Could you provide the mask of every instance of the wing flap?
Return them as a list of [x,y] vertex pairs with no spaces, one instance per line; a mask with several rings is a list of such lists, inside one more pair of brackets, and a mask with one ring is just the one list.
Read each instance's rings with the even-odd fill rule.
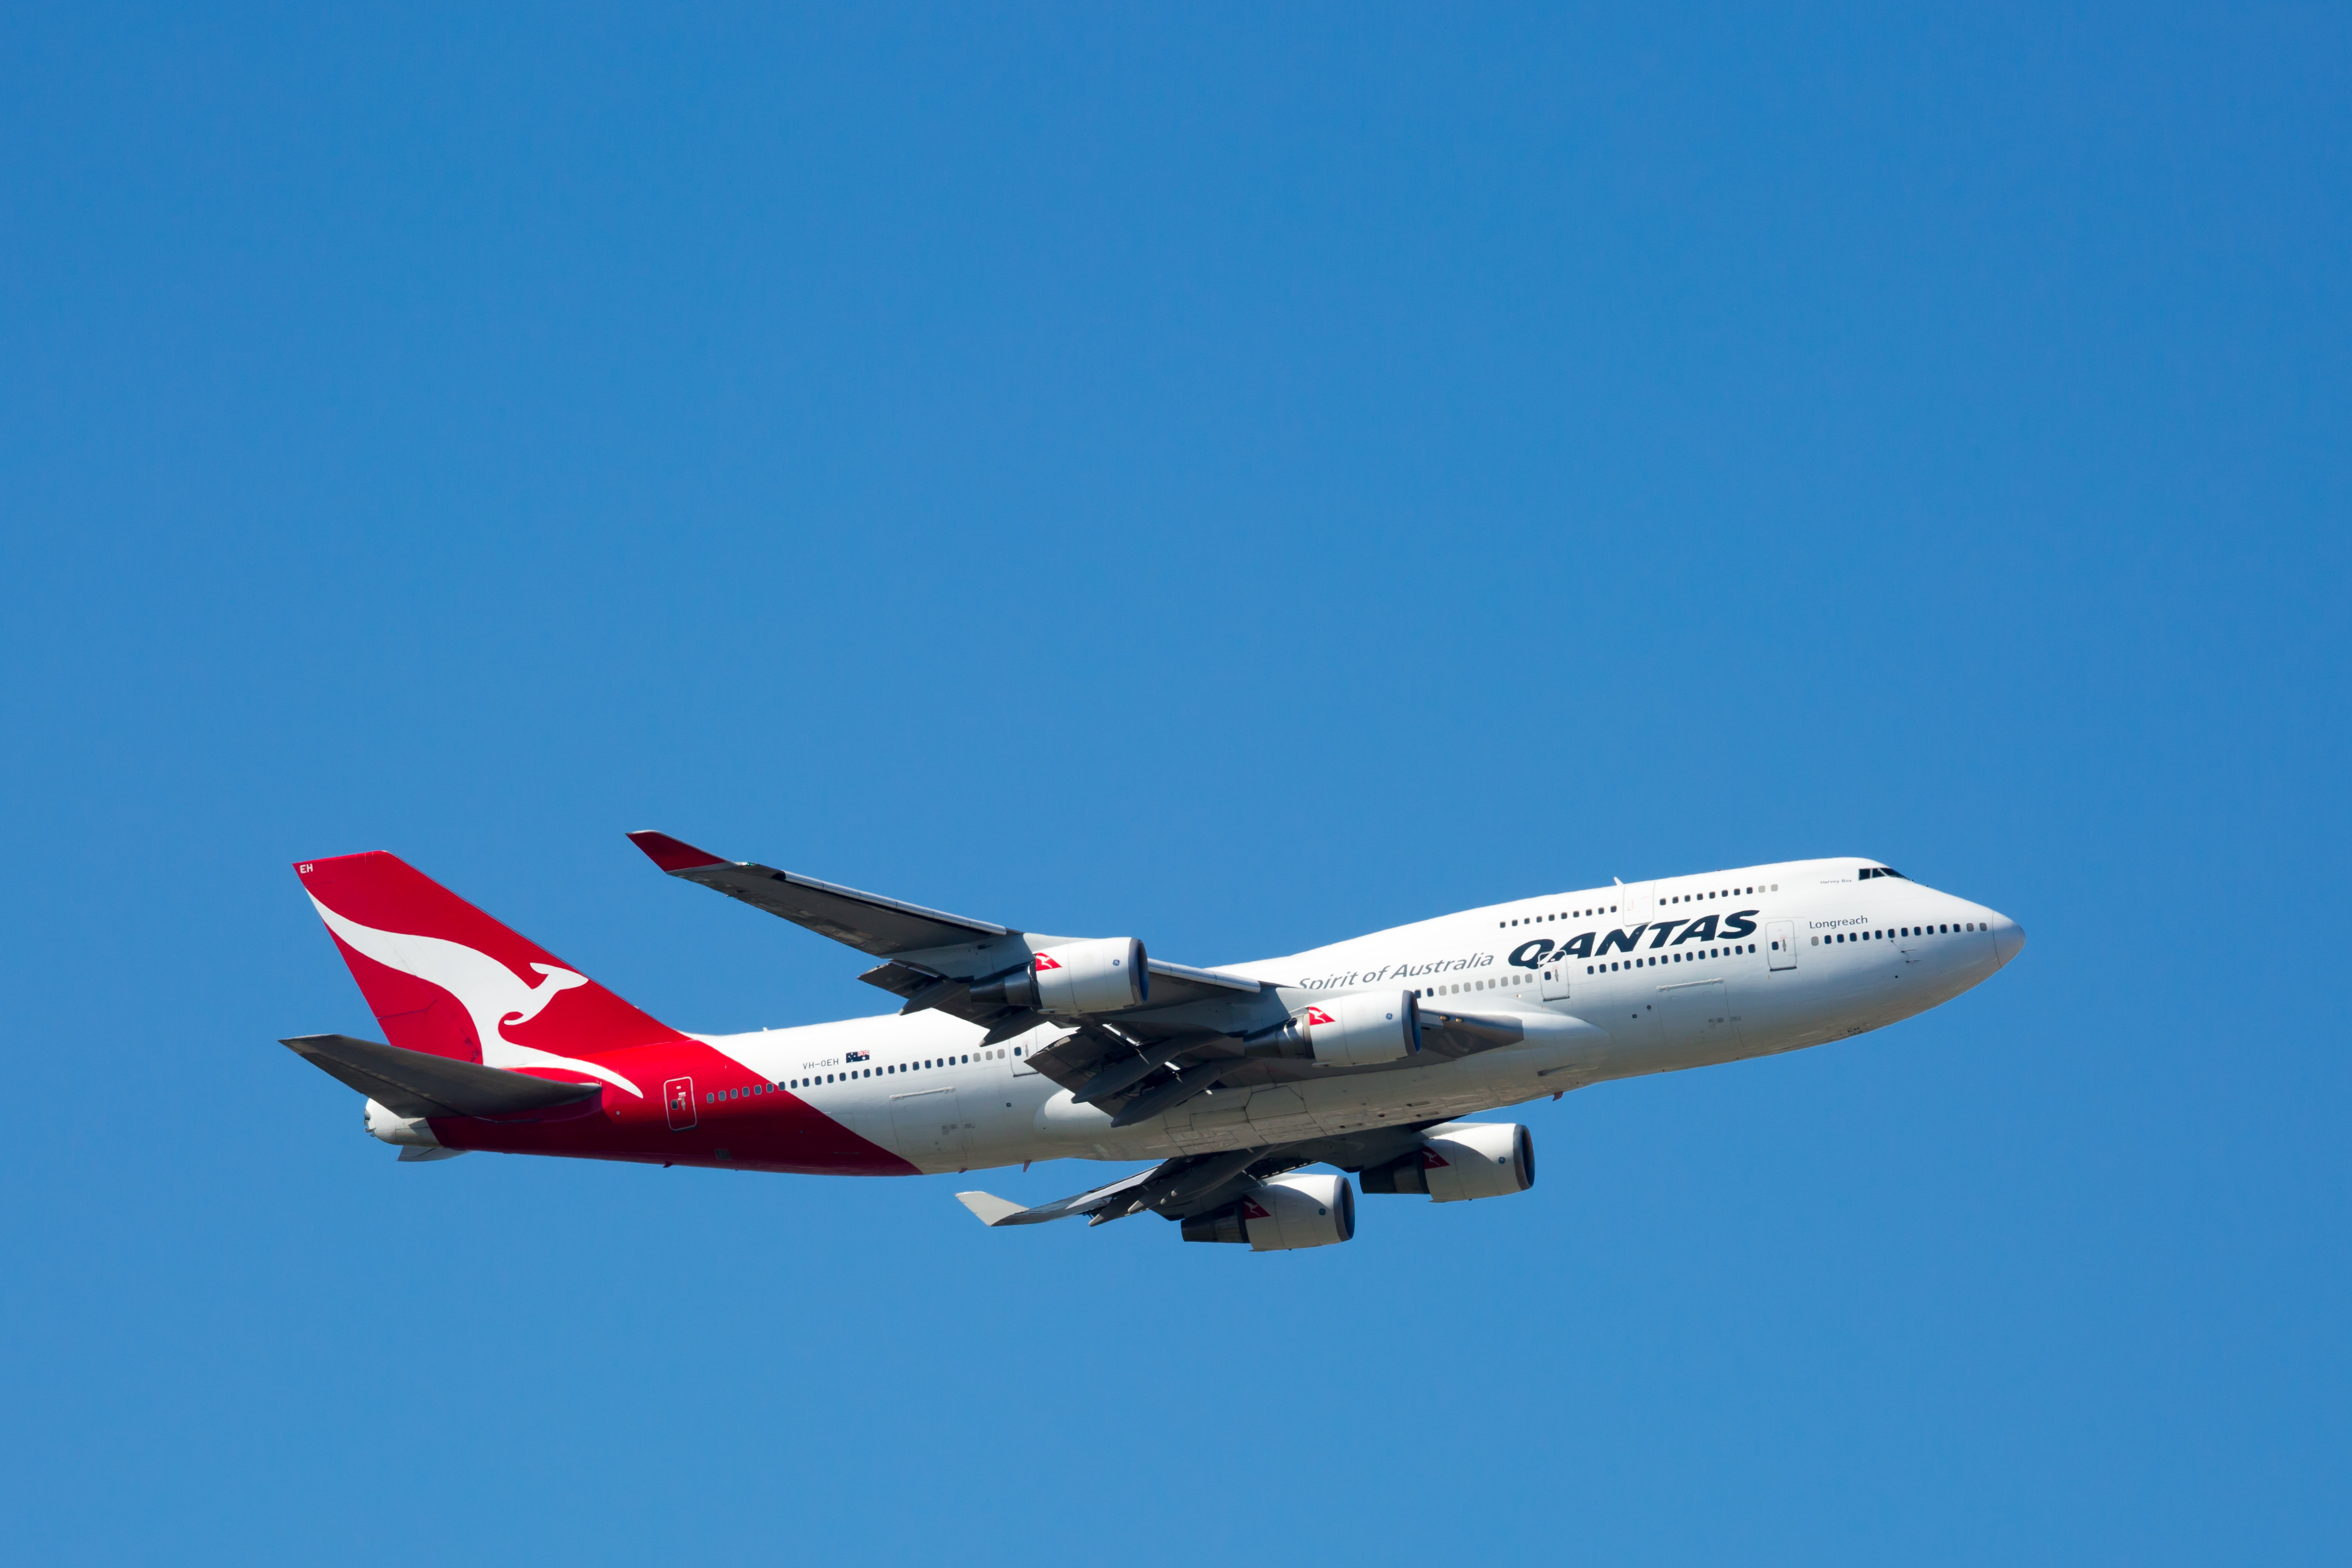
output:
[[1172,964],[1155,959],[1147,961],[1152,980],[1148,1006],[1158,1007],[1237,994],[1255,995],[1265,989],[1263,981],[1226,972]]

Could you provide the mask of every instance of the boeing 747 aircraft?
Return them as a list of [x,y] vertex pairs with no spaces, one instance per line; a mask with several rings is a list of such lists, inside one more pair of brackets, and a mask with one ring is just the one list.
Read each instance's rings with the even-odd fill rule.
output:
[[480,1150],[788,1173],[880,1176],[955,1173],[1065,1157],[1155,1165],[1072,1197],[1031,1208],[974,1190],[956,1196],[991,1227],[1159,1214],[1186,1239],[1283,1251],[1350,1240],[1357,1218],[1350,1172],[1364,1194],[1417,1194],[1444,1203],[1525,1192],[1536,1177],[1532,1134],[1522,1124],[1461,1119],[1605,1081],[1788,1051],[1880,1029],[1961,995],[2017,956],[2024,934],[2009,917],[1864,859],[1800,861],[1554,894],[1441,916],[1284,957],[1202,968],[1153,959],[1136,937],[1056,937],[938,911],[706,852],[650,831],[629,835],[658,868],[853,947],[874,962],[859,977],[902,1001],[896,1014],[744,1034],[689,1034],[650,1017],[386,852],[303,862],[295,868],[387,1040],[309,1035],[282,1042],[366,1096],[366,1130],[415,1161]]

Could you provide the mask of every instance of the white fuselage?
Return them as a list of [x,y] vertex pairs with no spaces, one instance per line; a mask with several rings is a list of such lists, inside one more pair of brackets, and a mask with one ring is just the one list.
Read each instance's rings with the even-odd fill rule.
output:
[[1282,958],[1220,967],[1265,983],[1299,1006],[1348,990],[1412,988],[1436,1007],[1514,1015],[1526,1028],[1521,1042],[1465,1057],[1370,1071],[1338,1069],[1289,1082],[1212,1091],[1155,1119],[1114,1131],[1109,1117],[1026,1065],[1026,1056],[1067,1031],[1049,1023],[1023,1037],[984,1046],[980,1027],[936,1011],[697,1039],[925,1172],[968,1170],[1067,1156],[1129,1161],[1285,1143],[1387,1125],[1457,1118],[1600,1082],[1774,1054],[1874,1030],[1934,1007],[1979,984],[2015,956],[2024,938],[2016,925],[1987,907],[1891,874],[1863,876],[1876,862],[1833,859],[1788,862],[1521,900],[1402,925]]

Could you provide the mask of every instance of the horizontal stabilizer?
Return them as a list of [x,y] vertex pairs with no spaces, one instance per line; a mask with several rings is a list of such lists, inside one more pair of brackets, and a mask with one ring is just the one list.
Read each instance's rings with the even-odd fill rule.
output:
[[600,1092],[600,1084],[562,1082],[337,1034],[289,1038],[280,1042],[335,1078],[405,1117],[508,1115],[580,1101]]

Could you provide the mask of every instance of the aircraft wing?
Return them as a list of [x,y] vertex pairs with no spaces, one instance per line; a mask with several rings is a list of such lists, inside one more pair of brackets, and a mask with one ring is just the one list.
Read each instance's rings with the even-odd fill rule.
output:
[[1148,1211],[1176,1221],[1223,1207],[1256,1183],[1310,1164],[1329,1164],[1351,1172],[1388,1162],[1413,1147],[1423,1128],[1438,1124],[1434,1120],[1273,1145],[1174,1157],[1151,1169],[1055,1202],[1026,1207],[985,1192],[958,1192],[957,1198],[983,1223],[993,1227],[1036,1224],[1085,1215],[1092,1227]]
[[656,864],[669,874],[707,886],[877,957],[1021,934],[1010,927],[934,910],[749,862],[728,862],[660,831],[640,831],[627,835]]
[[[1011,1009],[969,1006],[969,982],[1027,959],[1026,932],[992,922],[954,915],[749,862],[730,862],[659,831],[641,831],[627,835],[657,866],[673,876],[699,883],[887,961],[859,977],[906,999],[905,1012],[935,1007],[987,1025],[1005,1021]],[[1216,996],[1256,995],[1264,987],[1255,978],[1149,959],[1152,979],[1147,1009],[1159,1009]],[[939,949],[975,948],[962,974],[948,972],[959,966],[938,958]],[[899,955],[923,954],[929,962],[904,962]]]

